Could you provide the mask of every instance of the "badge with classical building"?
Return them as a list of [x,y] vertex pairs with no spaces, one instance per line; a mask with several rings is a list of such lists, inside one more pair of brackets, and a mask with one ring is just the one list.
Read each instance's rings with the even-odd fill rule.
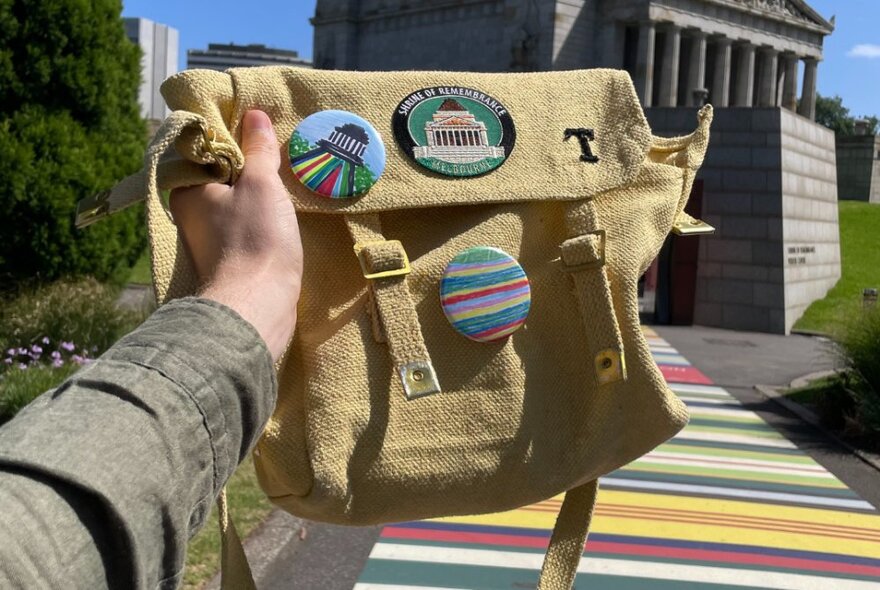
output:
[[426,168],[444,175],[462,177],[481,175],[497,168],[511,155],[515,142],[515,127],[508,110],[496,99],[477,90],[453,86],[437,86],[414,91],[401,102],[393,114],[393,127],[397,142],[407,155]]
[[320,195],[331,198],[346,198],[358,196],[367,191],[378,180],[385,168],[385,149],[380,136],[366,120],[352,113],[335,110],[328,110],[315,113],[305,118],[292,134],[289,144],[291,168],[298,179],[308,188]]

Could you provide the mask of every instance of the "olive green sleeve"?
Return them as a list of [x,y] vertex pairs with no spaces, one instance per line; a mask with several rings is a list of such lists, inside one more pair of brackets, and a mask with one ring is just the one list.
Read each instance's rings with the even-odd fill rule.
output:
[[264,343],[252,326],[230,309],[212,301],[189,298],[168,303],[96,361],[81,370],[56,389],[43,394],[0,431],[0,588],[118,588],[135,589],[176,588],[182,578],[187,540],[202,525],[223,485],[254,445],[274,407],[277,388],[272,360]]

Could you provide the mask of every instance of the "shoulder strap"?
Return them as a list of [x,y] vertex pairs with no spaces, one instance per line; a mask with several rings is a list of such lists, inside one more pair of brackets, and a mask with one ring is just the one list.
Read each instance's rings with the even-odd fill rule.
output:
[[537,590],[571,590],[583,551],[589,529],[598,491],[598,479],[590,482],[569,490],[566,494],[555,525],[543,564]]
[[220,534],[221,538],[221,590],[256,590],[256,586],[241,540],[229,515],[228,511],[226,487],[224,487],[217,501]]

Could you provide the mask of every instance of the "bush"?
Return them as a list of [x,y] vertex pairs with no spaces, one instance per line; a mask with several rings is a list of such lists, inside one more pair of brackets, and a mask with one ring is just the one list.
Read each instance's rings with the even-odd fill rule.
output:
[[848,387],[852,392],[855,401],[856,411],[855,418],[862,435],[875,437],[880,434],[880,308],[876,307],[859,314],[848,323],[845,329],[838,337],[838,342],[847,363],[851,368],[853,377],[849,379]]
[[136,102],[140,76],[140,50],[125,37],[119,0],[6,0],[0,3],[0,208],[4,216],[0,231],[0,289],[7,290],[22,280],[36,278],[43,283],[64,276],[92,275],[101,280],[122,280],[146,244],[145,231],[137,210],[125,212],[80,231],[72,226],[77,201],[100,192],[139,168],[147,133]]
[[37,366],[23,370],[15,369],[9,370],[0,375],[0,425],[12,419],[18,411],[44,392],[56,387],[65,379],[75,372],[78,367],[74,364],[67,364],[61,367],[45,366]]
[[0,424],[12,418],[19,410],[45,391],[57,386],[81,366],[101,354],[120,337],[134,328],[144,319],[144,314],[118,308],[116,304],[118,290],[91,279],[83,279],[78,281],[66,280],[36,289],[22,290],[14,297],[0,304],[0,355],[4,359],[0,366]]
[[92,356],[100,355],[119,338],[143,321],[143,314],[121,309],[116,306],[117,290],[91,279],[85,279],[77,281],[66,280],[36,289],[27,289],[0,305],[0,350],[28,348],[34,345],[42,346],[46,338],[55,348],[64,343],[73,343],[76,351]]

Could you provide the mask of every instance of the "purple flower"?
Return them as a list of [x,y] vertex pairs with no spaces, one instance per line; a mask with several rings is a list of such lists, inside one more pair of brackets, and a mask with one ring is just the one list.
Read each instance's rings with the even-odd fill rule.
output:
[[16,350],[13,348],[11,348],[7,350],[7,354],[11,357],[16,355]]
[[35,344],[31,346],[31,351],[36,354],[38,354],[42,353],[43,349],[39,345]]
[[8,365],[10,365],[13,363],[13,359],[11,358],[6,358],[4,362]]
[[75,364],[81,365],[83,364],[84,358],[79,355],[75,354],[71,357],[72,362],[77,363]]
[[19,348],[17,352],[21,355],[25,355],[29,352],[28,351],[27,349],[22,347],[23,348]]
[[63,366],[64,362],[61,358],[57,358],[53,360],[52,365],[53,367],[58,368],[62,366]]
[[43,344],[47,344],[47,346],[50,342],[50,339],[47,337],[43,337],[41,340]]
[[20,370],[24,370],[28,368],[27,364],[21,363],[18,366],[18,367]]
[[69,352],[72,352],[75,348],[75,346],[73,342],[68,342],[62,341],[60,345],[63,349]]
[[61,358],[61,354],[60,352],[56,350],[57,351],[53,351],[50,356],[53,360],[58,360]]

